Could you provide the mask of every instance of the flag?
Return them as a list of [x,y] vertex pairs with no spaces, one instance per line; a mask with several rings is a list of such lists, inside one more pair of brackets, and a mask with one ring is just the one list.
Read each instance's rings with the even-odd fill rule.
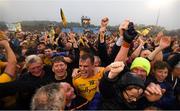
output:
[[151,29],[152,28],[147,28],[141,31],[137,30],[136,30],[140,35],[144,36],[148,35]]
[[142,31],[142,35],[145,36],[149,33],[151,29],[149,28],[147,28]]
[[22,30],[21,23],[16,23],[15,28],[16,26],[16,32],[21,32]]
[[64,27],[68,26],[67,25],[67,21],[63,11],[61,7],[60,11],[61,19]]

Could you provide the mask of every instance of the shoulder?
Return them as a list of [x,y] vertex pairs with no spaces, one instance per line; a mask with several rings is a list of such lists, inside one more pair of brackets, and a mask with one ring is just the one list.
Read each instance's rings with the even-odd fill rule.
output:
[[10,82],[12,79],[7,73],[2,73],[0,76],[0,83]]
[[104,73],[105,69],[104,67],[96,67],[94,68],[95,74],[98,73]]

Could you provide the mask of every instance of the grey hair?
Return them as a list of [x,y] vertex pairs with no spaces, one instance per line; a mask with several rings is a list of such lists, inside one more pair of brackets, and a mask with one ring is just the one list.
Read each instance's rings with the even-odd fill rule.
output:
[[37,90],[35,94],[32,99],[31,105],[31,109],[34,110],[64,110],[65,106],[65,94],[61,84],[59,83],[53,83],[43,86]]
[[43,63],[41,58],[39,56],[35,55],[30,55],[26,57],[25,62],[25,66],[26,68],[30,65],[28,64],[37,63]]

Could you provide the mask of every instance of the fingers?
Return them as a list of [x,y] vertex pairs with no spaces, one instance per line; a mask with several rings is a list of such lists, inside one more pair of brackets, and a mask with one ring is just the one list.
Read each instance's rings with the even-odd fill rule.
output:
[[110,67],[112,68],[123,67],[124,67],[124,64],[121,60],[120,62],[118,61],[111,63]]
[[119,28],[119,30],[126,29],[127,29],[130,21],[129,19],[125,19],[122,23]]
[[166,91],[166,89],[161,89],[163,95]]
[[102,22],[107,22],[109,20],[108,17],[106,17],[102,19]]
[[117,73],[121,72],[124,68],[124,66],[125,66],[123,62],[118,62],[120,61],[116,62],[118,61],[114,62],[110,64],[110,68],[111,72],[116,73]]
[[145,95],[151,96],[150,95],[152,94],[146,90],[144,91]]
[[73,73],[72,74],[73,79],[74,78],[78,76],[79,74],[80,76],[80,70],[78,69],[74,69]]
[[160,86],[158,84],[150,83],[147,87],[145,92],[147,95],[151,94],[162,95],[162,90]]
[[101,27],[106,27],[109,21],[108,17],[106,17],[102,19],[101,22]]

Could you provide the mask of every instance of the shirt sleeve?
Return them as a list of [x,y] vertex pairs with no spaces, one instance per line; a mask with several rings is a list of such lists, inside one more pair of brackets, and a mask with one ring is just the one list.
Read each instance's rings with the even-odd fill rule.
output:
[[0,83],[10,82],[12,79],[8,74],[4,73],[3,72],[0,76]]

